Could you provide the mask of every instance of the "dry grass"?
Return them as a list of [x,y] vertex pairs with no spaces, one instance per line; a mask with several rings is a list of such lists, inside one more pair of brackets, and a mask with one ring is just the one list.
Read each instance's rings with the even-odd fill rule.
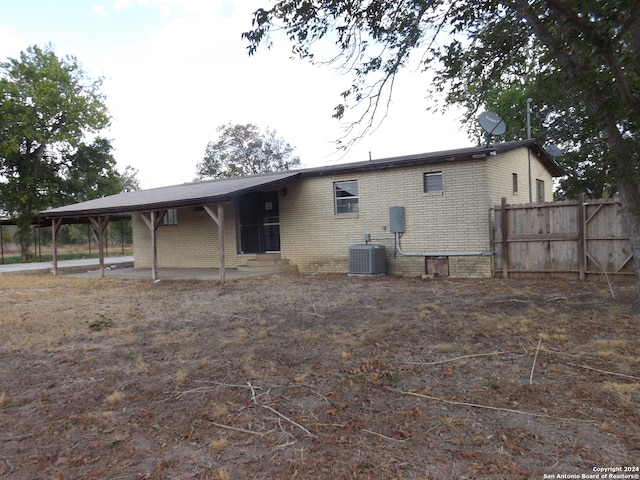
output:
[[175,376],[175,380],[177,384],[182,384],[186,383],[188,377],[186,372],[185,371],[181,369],[180,371],[179,369]]
[[211,440],[210,446],[216,453],[220,453],[226,449],[227,445],[227,440],[224,438],[220,438],[212,441]]
[[[590,473],[593,465],[633,465],[640,456],[640,382],[638,378],[640,321],[621,312],[620,302],[631,302],[632,287],[616,286],[616,304],[608,296],[608,286],[574,282],[494,280],[454,281],[387,278],[367,279],[321,276],[245,280],[221,286],[213,282],[73,279],[44,276],[0,277],[1,328],[0,347],[0,477],[6,461],[16,468],[7,478],[178,478],[234,480],[244,478],[418,479],[431,478],[541,478],[546,473]],[[533,383],[528,381],[537,350]]]
[[122,392],[117,391],[112,393],[106,397],[106,402],[110,405],[116,405],[122,403],[124,397]]

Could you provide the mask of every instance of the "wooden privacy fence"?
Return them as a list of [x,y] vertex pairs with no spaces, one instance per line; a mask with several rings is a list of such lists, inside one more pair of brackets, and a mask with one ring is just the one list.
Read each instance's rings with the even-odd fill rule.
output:
[[620,211],[621,207],[619,201],[614,199],[586,200],[582,196],[578,201],[517,205],[508,205],[504,197],[500,206],[495,207],[493,219],[494,272],[504,277],[537,276],[564,276],[583,280],[590,276],[633,276],[633,258],[627,234]]

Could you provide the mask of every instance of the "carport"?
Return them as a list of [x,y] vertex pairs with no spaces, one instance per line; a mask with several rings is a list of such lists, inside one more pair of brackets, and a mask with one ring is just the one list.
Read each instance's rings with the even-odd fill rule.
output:
[[186,207],[199,207],[205,210],[216,226],[218,234],[219,278],[222,284],[225,280],[225,259],[224,238],[225,222],[223,206],[227,203],[235,202],[241,195],[260,191],[267,187],[279,184],[298,176],[299,172],[286,171],[254,176],[211,180],[138,191],[128,192],[42,211],[39,215],[42,220],[51,222],[53,249],[53,274],[58,275],[57,234],[62,223],[89,222],[98,243],[100,273],[100,277],[104,277],[104,232],[112,218],[138,215],[150,230],[152,259],[151,264],[152,280],[158,280],[158,267],[156,234],[158,227],[169,210]]

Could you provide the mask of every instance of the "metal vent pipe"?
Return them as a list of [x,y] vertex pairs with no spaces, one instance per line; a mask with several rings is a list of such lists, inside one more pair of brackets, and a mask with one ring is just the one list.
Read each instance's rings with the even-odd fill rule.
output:
[[406,252],[402,250],[400,242],[400,232],[395,232],[395,237],[396,251],[400,254],[404,256],[422,256],[420,257],[433,256],[435,257],[440,256],[492,256],[494,253],[490,251],[432,251],[426,250],[418,252]]

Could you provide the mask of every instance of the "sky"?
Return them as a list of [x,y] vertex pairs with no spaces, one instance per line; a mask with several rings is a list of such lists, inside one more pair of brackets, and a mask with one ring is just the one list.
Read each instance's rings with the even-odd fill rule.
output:
[[268,7],[272,0],[22,0],[0,2],[0,60],[17,57],[31,45],[45,46],[50,44],[58,57],[76,56],[89,78],[104,77],[102,89],[113,122],[103,136],[112,140],[115,158],[121,171],[127,166],[135,167],[142,188],[152,188],[194,181],[197,162],[202,160],[208,143],[218,139],[217,127],[226,124],[256,124],[261,130],[272,129],[294,148],[305,168],[465,147],[472,144],[460,127],[460,112],[434,113],[428,111],[427,75],[409,69],[398,75],[389,112],[380,126],[362,139],[346,153],[337,151],[335,141],[343,135],[344,123],[332,118],[333,109],[340,101],[340,93],[349,87],[353,77],[328,65],[316,66],[292,56],[291,46],[285,38],[278,39],[272,49],[260,48],[255,56],[249,56],[241,33],[251,28],[252,12],[261,7]]

